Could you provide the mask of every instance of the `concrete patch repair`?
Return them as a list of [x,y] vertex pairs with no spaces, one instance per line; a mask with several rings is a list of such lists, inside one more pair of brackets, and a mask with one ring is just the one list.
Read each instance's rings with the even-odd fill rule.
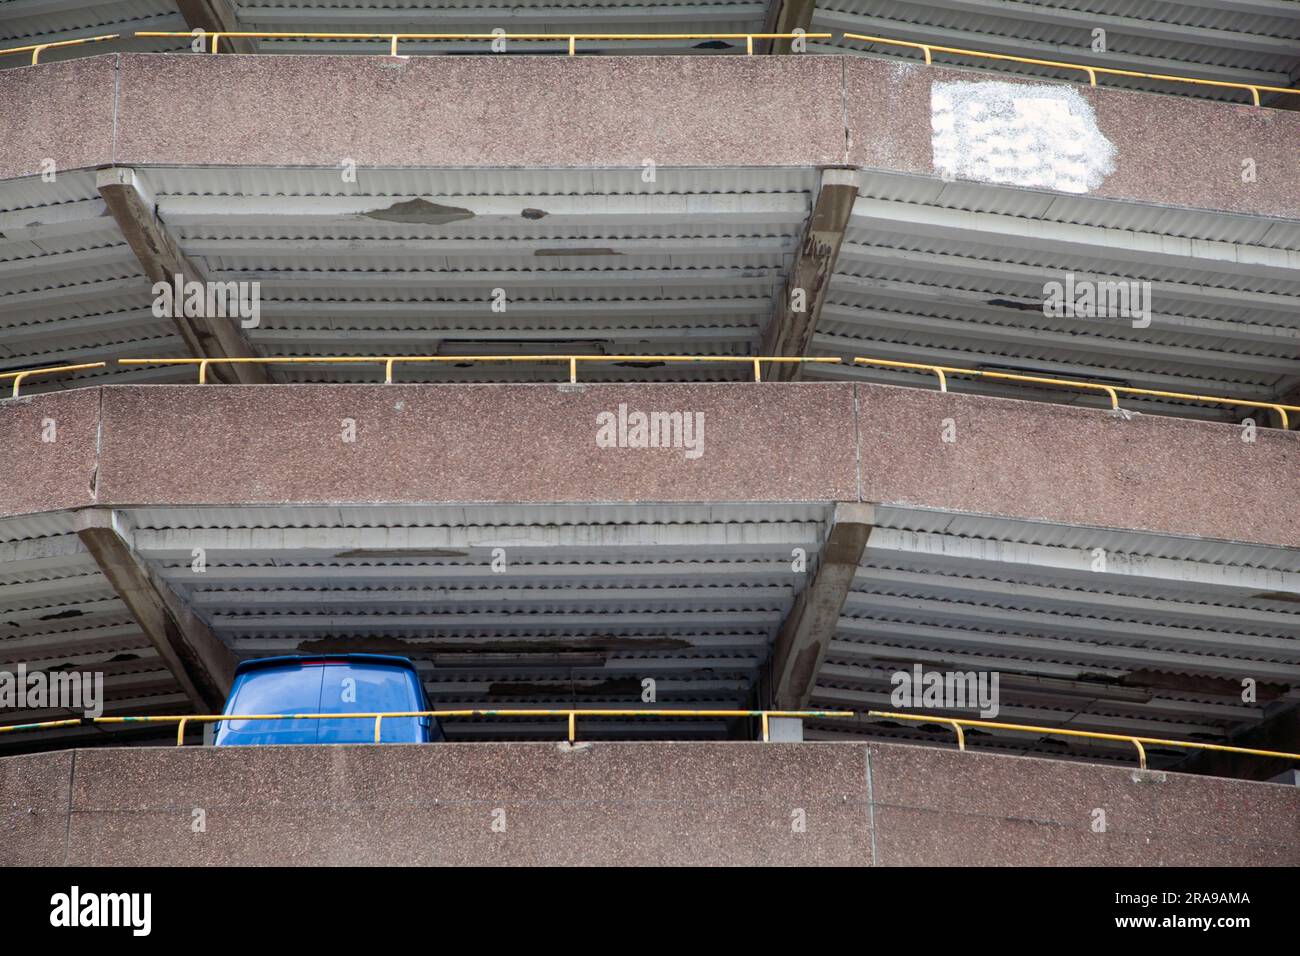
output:
[[963,179],[1084,194],[1098,187],[1114,169],[1116,148],[1098,129],[1092,106],[1075,87],[983,81],[979,82],[935,82],[931,90],[931,118],[933,167],[945,179]]

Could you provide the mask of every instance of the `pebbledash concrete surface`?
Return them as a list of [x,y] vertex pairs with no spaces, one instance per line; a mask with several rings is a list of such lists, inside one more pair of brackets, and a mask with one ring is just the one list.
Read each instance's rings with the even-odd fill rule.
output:
[[[658,167],[854,167],[910,177],[940,178],[931,161],[931,86],[971,78],[970,72],[844,56],[738,57],[665,56],[546,58],[525,56],[426,57],[113,54],[0,72],[0,179],[39,175],[46,159],[62,170],[118,165],[336,168],[343,156],[363,167],[456,168],[636,168],[651,156]],[[1071,85],[1093,108],[1099,133],[1115,146],[1114,172],[1091,195],[1099,198],[1290,219],[1300,218],[1300,112]],[[1259,173],[1251,183],[1241,180],[1244,143]],[[1043,82],[1001,75],[996,82],[1042,86]],[[1046,202],[1071,202],[1058,194]]]
[[1300,865],[1300,788],[1109,766],[892,744],[835,742],[780,744],[720,743],[534,743],[238,748],[110,748],[0,758],[0,865],[312,865],[521,864],[574,865]]
[[[0,447],[23,450],[0,458],[0,517],[98,507],[193,505],[218,506],[335,503],[796,502],[857,501],[1294,548],[1300,546],[1300,511],[1259,506],[1261,502],[1290,500],[1300,489],[1300,433],[1263,428],[1247,443],[1235,425],[907,388],[846,383],[510,385],[107,386],[23,397],[0,404]],[[694,460],[677,453],[648,470],[635,457],[607,455],[595,442],[597,414],[632,408],[683,409],[704,413],[703,454]],[[339,422],[354,419],[359,439],[349,446],[339,443]],[[59,442],[40,442],[41,421],[58,421]],[[956,444],[938,440],[949,419],[962,437]]]

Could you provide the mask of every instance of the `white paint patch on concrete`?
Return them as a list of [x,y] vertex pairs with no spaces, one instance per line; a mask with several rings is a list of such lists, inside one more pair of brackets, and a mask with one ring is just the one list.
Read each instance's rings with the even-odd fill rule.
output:
[[1116,148],[1099,130],[1091,104],[1073,86],[1022,84],[992,81],[933,83],[931,93],[933,167],[945,179],[963,179],[1083,194],[1097,188],[1114,169]]

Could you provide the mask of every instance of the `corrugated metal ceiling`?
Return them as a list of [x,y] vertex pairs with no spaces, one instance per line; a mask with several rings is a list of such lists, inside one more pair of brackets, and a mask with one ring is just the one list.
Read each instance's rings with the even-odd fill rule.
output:
[[[1288,87],[1300,76],[1300,10],[1289,0],[1235,7],[1228,3],[1176,3],[1145,0],[859,0],[819,0],[810,27],[817,32],[847,32],[1010,55],[1156,73]],[[1159,91],[1171,94],[1242,101],[1243,92],[1133,78],[1105,77],[1102,85]],[[936,62],[987,70],[1079,80],[1079,72],[938,53]],[[847,51],[891,58],[920,59],[922,51],[852,40],[837,40],[810,45],[816,52]],[[1094,30],[1104,30],[1104,52],[1093,52]]]
[[[793,548],[807,548],[813,574],[829,511],[825,505],[736,503],[719,505],[378,506],[136,509],[123,515],[135,548],[241,656],[307,651],[382,650],[415,657],[435,705],[636,706],[646,677],[655,679],[659,706],[750,706],[777,631],[807,578],[790,567]],[[1294,551],[883,506],[816,686],[814,706],[890,709],[891,674],[901,668],[998,670],[1003,721],[1221,741],[1300,697],[1300,559]],[[175,704],[148,646],[71,532],[70,517],[0,522],[0,619],[18,623],[0,642],[4,660],[108,668],[111,706],[119,710]],[[592,736],[723,736],[725,726],[614,721],[592,727]],[[812,723],[809,737],[857,735],[934,739],[933,730],[860,721]],[[486,722],[453,727],[454,739],[556,736],[556,727],[543,720],[505,727]],[[1018,753],[1057,754],[1060,743],[1007,734],[990,742]],[[1103,759],[1131,759],[1121,747],[1075,743],[1068,752]],[[1239,693],[1243,675],[1259,679],[1259,701],[1244,702]],[[1107,549],[1111,564],[1100,573],[1093,566],[1096,547]],[[1170,765],[1177,757],[1156,752],[1152,765]],[[202,548],[203,572],[193,570],[194,548]]]
[[[183,32],[189,29],[173,0],[10,0],[0,4],[0,48],[10,48],[96,36],[142,32]],[[149,52],[172,52],[189,48],[184,41],[156,39],[124,39],[108,43],[52,49],[43,52],[42,61],[48,62],[116,51]],[[19,55],[0,57],[0,69],[19,68],[29,64],[29,58]]]
[[[874,174],[867,177],[849,225],[814,343],[813,354],[871,357],[1054,376],[1258,401],[1279,400],[1300,382],[1300,236],[1296,227],[1261,218],[1208,216],[1160,207],[960,183],[947,184]],[[1150,324],[1140,317],[1082,318],[1045,316],[1043,306],[1046,282],[1065,282],[1068,274],[1076,280],[1146,282]],[[1162,400],[1125,399],[1124,404],[1165,414],[1240,418],[1250,410]],[[955,390],[1096,404],[1096,398],[954,379]],[[864,367],[855,377],[892,384],[931,384],[925,374]],[[844,369],[824,365],[807,370],[815,378],[843,377]]]
[[[216,279],[260,282],[263,316],[249,337],[263,355],[564,353],[754,355],[811,204],[815,172],[809,169],[660,169],[648,184],[638,170],[368,170],[351,184],[336,170],[157,168],[143,174],[184,251]],[[814,342],[815,354],[877,357],[1071,377],[1261,401],[1275,400],[1300,381],[1300,226],[1262,217],[1226,216],[980,184],[867,173]],[[9,331],[2,348],[9,368],[109,357],[175,357],[185,348],[167,321],[151,316],[149,287],[107,219],[88,174],[62,175],[47,206],[34,206],[43,190],[30,180],[7,185],[2,197],[11,226],[0,246],[0,320]],[[1052,319],[1042,314],[1043,284],[1066,276],[1150,282],[1151,326],[1135,329],[1129,320]],[[551,381],[564,373],[558,366],[485,364],[401,369],[402,381]],[[735,380],[748,374],[741,366],[651,367],[591,365],[581,369],[584,380]],[[954,379],[954,389],[1094,405],[1095,396]],[[303,366],[275,371],[283,381],[375,381],[372,368]],[[929,385],[924,375],[880,369],[820,366],[808,376]],[[1125,400],[1126,405],[1166,414],[1231,418],[1243,410],[1172,401]],[[98,374],[96,381],[190,381],[190,371],[149,369]],[[76,384],[50,379],[36,389]]]
[[[180,356],[185,348],[171,321],[152,316],[150,285],[96,190],[94,171],[59,172],[51,182],[40,177],[0,182],[0,371],[136,356],[143,349],[155,355]],[[118,371],[108,370],[67,378],[32,382],[32,391],[110,380],[126,381]],[[176,371],[145,370],[144,381],[179,380]]]
[[[892,710],[893,675],[919,664],[928,671],[997,671],[1000,675],[1000,721],[1219,742],[1300,699],[1300,579],[1296,552],[1041,524],[882,508],[817,682],[813,706]],[[1048,753],[1065,745],[1007,731],[998,745],[1023,752]],[[934,729],[900,723],[889,734],[919,740],[934,738]],[[818,721],[810,736],[825,739],[851,730],[832,721]],[[1258,681],[1257,700],[1243,699],[1243,680]],[[1069,749],[1105,752],[1104,746],[1074,742]],[[1109,565],[1097,566],[1096,547],[1109,554]],[[976,714],[928,708],[932,712],[971,717]],[[879,734],[875,724],[855,729]],[[946,530],[901,532],[904,527]],[[1177,762],[1173,752],[1160,759]]]
[[[368,171],[348,185],[337,171],[220,171],[150,169],[148,179],[184,251],[216,277],[261,282],[263,321],[248,337],[266,354],[455,354],[568,351],[596,354],[753,354],[810,206],[813,170],[659,170],[648,184],[639,170]],[[509,366],[402,369],[402,380],[554,380],[557,368]],[[595,366],[583,369],[583,379],[693,377],[692,371]],[[374,380],[368,370],[304,367],[278,373],[290,381]],[[744,372],[726,366],[705,370],[704,378],[734,379]],[[408,204],[420,204],[431,221],[392,221],[392,216],[421,219]],[[504,311],[493,307],[494,289],[502,289]]]
[[[0,520],[0,649],[0,669],[13,675],[20,664],[31,671],[103,674],[103,711],[105,715],[187,712],[191,704],[131,614],[74,532],[72,518],[68,513]],[[3,750],[98,742],[121,735],[120,730],[89,726],[3,737]],[[60,719],[81,714],[58,708],[4,710],[4,724]]]
[[[209,509],[144,509],[130,513],[136,547],[242,657],[300,651],[383,650],[415,658],[435,705],[637,706],[647,677],[657,682],[657,705],[745,707],[775,634],[803,580],[790,566],[792,548],[804,547],[815,557],[823,533],[824,505],[578,505]],[[602,732],[636,736],[666,732],[640,722],[605,725]],[[511,735],[516,730],[482,727],[467,730],[470,736]],[[203,573],[192,569],[193,547],[203,548]]]

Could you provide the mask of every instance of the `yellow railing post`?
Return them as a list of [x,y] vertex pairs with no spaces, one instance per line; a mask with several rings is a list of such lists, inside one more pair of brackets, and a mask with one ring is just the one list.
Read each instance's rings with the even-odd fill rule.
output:
[[571,710],[568,714],[568,741],[573,744],[576,740],[576,713]]
[[179,747],[184,745],[184,735],[187,723],[187,718],[182,717],[178,722],[177,731],[177,736],[176,745]]
[[110,40],[120,39],[124,35],[114,34],[87,37],[29,45],[4,49],[0,49],[0,56],[23,53],[31,53],[29,61],[31,65],[40,65],[40,55],[46,50],[102,42]]
[[103,362],[93,362],[74,365],[58,366],[24,370],[17,372],[0,374],[0,380],[12,378],[13,382],[10,398],[16,398],[20,396],[21,385],[28,377],[65,372],[71,372],[94,369],[105,368],[107,363]]
[[1132,742],[1135,746],[1137,750],[1139,758],[1139,765],[1140,769],[1147,769],[1147,763],[1146,752],[1140,739],[1136,738],[1132,738]]
[[381,741],[381,725],[384,714],[376,714],[374,721],[374,743],[379,744]]
[[[650,34],[562,33],[398,33],[336,33],[314,32],[223,31],[211,34],[215,39],[211,52],[217,53],[219,37],[314,40],[383,40],[389,44],[390,55],[396,56],[398,41],[409,40],[453,41],[459,40],[558,41],[567,42],[569,56],[575,56],[577,40],[625,42],[702,41],[745,40],[747,54],[753,55],[753,44],[755,39],[833,39],[832,33],[672,33]],[[138,31],[130,35],[139,38],[190,38],[190,33],[159,31]],[[0,50],[0,54],[17,51]],[[20,48],[24,53],[31,48]]]

